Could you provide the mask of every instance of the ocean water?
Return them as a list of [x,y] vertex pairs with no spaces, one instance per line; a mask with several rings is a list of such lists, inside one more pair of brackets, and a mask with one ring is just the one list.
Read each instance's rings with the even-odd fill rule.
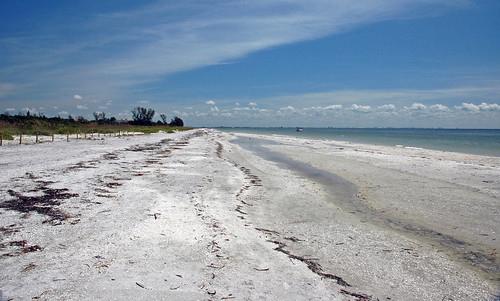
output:
[[275,134],[318,139],[328,139],[370,144],[392,146],[401,145],[407,147],[413,147],[456,152],[500,157],[500,129],[382,129],[372,128],[368,129],[350,128],[304,128],[304,132],[297,132],[295,128],[243,128],[217,128],[220,130],[231,132],[237,132],[261,134]]

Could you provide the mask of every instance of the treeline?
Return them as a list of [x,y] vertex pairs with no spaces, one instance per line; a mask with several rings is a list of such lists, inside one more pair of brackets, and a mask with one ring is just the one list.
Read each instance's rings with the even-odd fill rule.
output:
[[[136,107],[131,111],[133,120],[131,122],[136,125],[149,125],[153,124],[153,118],[155,114],[155,110],[148,108],[140,107]],[[181,127],[185,125],[182,119],[176,116],[168,123],[167,120],[167,116],[164,114],[160,114],[160,119],[155,123],[160,124]]]
[[6,123],[12,125],[35,125],[38,123],[46,123],[56,125],[94,124],[107,125],[123,125],[125,124],[147,126],[158,125],[178,127],[183,127],[184,123],[182,119],[176,116],[168,122],[167,116],[164,113],[159,115],[160,118],[155,122],[153,120],[155,113],[155,109],[140,107],[136,107],[131,111],[132,115],[132,120],[119,120],[111,115],[110,117],[104,112],[94,112],[93,115],[94,119],[92,120],[87,119],[82,116],[73,117],[72,114],[65,118],[60,116],[52,117],[48,117],[41,113],[38,114],[28,111],[24,114],[20,113],[13,115],[7,112],[0,115],[0,127]]
[[74,117],[70,115],[65,118],[60,116],[52,117],[48,117],[43,114],[35,114],[30,112],[14,114],[6,113],[0,114],[0,136],[4,139],[11,139],[16,135],[42,135],[65,134],[106,133],[116,133],[124,131],[150,133],[161,131],[169,132],[188,129],[184,127],[184,123],[182,119],[176,116],[168,122],[166,114],[160,114],[158,120],[154,122],[155,111],[149,108],[137,107],[132,110],[132,120],[120,120],[103,112],[95,112],[93,115],[94,119],[87,119],[81,116]]

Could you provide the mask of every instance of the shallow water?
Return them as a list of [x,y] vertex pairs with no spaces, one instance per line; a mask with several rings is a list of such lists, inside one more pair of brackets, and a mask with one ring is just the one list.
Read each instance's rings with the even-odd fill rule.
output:
[[327,139],[379,145],[414,147],[473,154],[495,156],[500,156],[500,130],[496,129],[384,129],[346,129],[324,128],[305,128],[303,132],[298,132],[293,128],[221,128],[220,130],[231,132],[239,132],[261,134],[272,134],[287,135],[297,137],[320,139]]

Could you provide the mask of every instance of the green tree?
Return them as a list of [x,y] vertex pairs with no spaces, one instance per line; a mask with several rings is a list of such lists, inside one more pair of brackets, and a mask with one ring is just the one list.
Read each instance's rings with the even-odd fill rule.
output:
[[167,118],[166,114],[160,114],[160,118],[161,118],[163,124],[168,124],[167,119]]
[[154,116],[155,112],[153,109],[149,108],[139,107],[137,107],[132,110],[133,123],[139,125],[150,125],[152,124],[152,120]]
[[171,120],[171,121],[169,125],[172,126],[180,127],[184,126],[184,123],[182,119],[176,116]]

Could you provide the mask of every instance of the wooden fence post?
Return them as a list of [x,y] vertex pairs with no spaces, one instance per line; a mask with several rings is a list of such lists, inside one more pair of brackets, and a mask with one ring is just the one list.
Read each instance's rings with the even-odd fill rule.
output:
[[67,133],[67,142],[69,142],[69,133]]
[[39,136],[37,132],[36,135],[35,133],[36,139],[35,143],[38,144],[39,140]]
[[51,139],[53,143],[54,141],[54,134],[52,134],[52,139]]
[[3,144],[3,134],[0,134],[0,146],[4,145]]
[[21,132],[19,139],[19,144],[22,144],[22,134]]

